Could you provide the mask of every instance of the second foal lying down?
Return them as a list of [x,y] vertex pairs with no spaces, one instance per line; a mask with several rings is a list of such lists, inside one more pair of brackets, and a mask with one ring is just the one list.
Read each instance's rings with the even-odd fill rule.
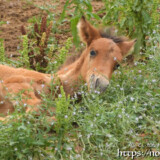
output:
[[[114,68],[117,63],[122,61],[122,60],[135,44],[135,40],[129,41],[120,38],[114,37],[104,36],[100,31],[95,28],[82,16],[78,24],[79,35],[81,39],[86,45],[86,49],[82,52],[81,56],[72,63],[61,68],[56,74],[58,78],[63,86],[65,93],[72,95],[78,88],[78,84],[82,81],[79,81],[80,77],[88,84],[88,88],[93,90],[98,88],[102,92],[106,90]],[[22,101],[28,105],[33,107],[27,107],[26,112],[34,110],[37,111],[39,107],[36,107],[42,103],[41,97],[37,93],[42,91],[47,95],[50,91],[50,85],[53,81],[52,79],[55,75],[41,73],[34,71],[21,68],[15,68],[4,65],[0,65],[0,115],[7,115],[8,111],[13,113],[14,109],[15,101],[10,99],[10,97],[6,98],[6,96],[9,92],[12,96],[16,96],[20,91],[22,95]]]

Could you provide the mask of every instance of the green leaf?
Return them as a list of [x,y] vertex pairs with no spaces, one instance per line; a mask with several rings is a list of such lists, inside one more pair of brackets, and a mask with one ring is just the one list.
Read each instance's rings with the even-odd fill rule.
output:
[[76,16],[72,18],[71,21],[71,30],[73,38],[74,43],[77,47],[79,43],[79,40],[77,34],[77,24],[80,18],[80,16]]
[[124,17],[120,22],[120,27],[121,29],[124,25],[126,20],[126,17]]
[[92,6],[90,2],[89,1],[85,1],[84,3],[87,7],[89,12],[92,12]]
[[97,14],[93,13],[92,12],[92,16],[97,20],[101,20],[101,19]]
[[[61,20],[62,22],[65,16],[66,10],[69,4],[69,0],[67,0],[64,6],[63,11],[61,14],[59,22],[60,21],[61,23]],[[71,6],[71,3],[70,4]]]
[[148,13],[144,10],[143,9],[142,14],[144,22],[144,23],[148,24],[151,23],[151,19],[149,13]]

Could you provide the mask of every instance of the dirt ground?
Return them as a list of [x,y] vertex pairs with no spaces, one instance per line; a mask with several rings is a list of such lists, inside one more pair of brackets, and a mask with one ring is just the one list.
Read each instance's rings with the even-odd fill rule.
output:
[[[0,38],[4,39],[5,47],[6,54],[9,56],[13,55],[17,55],[20,48],[21,42],[21,38],[20,40],[21,34],[20,28],[23,24],[26,28],[26,26],[30,25],[28,21],[30,19],[34,16],[37,16],[42,15],[42,11],[39,7],[45,6],[49,5],[56,6],[55,9],[53,7],[52,11],[57,13],[57,15],[61,13],[63,11],[63,7],[65,3],[65,0],[57,0],[59,1],[53,0],[0,0],[0,21],[2,21],[6,22],[6,24],[0,25]],[[96,2],[96,1],[92,3],[94,11],[96,12],[98,10],[102,7],[102,2]],[[71,33],[66,33],[66,35],[62,34],[58,35],[56,35],[61,42],[60,43],[67,39],[68,36],[71,36]],[[65,27],[60,29],[64,30],[70,27],[70,26],[69,22]]]

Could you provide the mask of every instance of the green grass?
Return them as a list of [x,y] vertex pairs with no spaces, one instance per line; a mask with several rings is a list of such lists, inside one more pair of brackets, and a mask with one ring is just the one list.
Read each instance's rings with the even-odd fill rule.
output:
[[[49,117],[45,113],[41,113],[39,117],[36,117],[36,113],[26,114],[23,108],[26,106],[20,103],[20,96],[15,97],[17,101],[16,111],[12,115],[7,123],[0,122],[0,160],[83,160],[111,160],[126,159],[123,157],[117,157],[118,149],[122,151],[145,151],[150,150],[160,151],[160,96],[160,49],[158,45],[160,42],[160,35],[158,28],[149,35],[150,39],[146,41],[148,45],[144,53],[140,53],[146,58],[140,61],[135,61],[133,65],[120,66],[114,73],[109,86],[106,92],[100,95],[98,92],[92,93],[88,92],[85,84],[81,86],[79,92],[73,97],[66,97],[62,87],[60,96],[53,100],[54,95],[48,95],[42,94],[43,102],[42,109],[48,111],[51,117],[56,114],[57,121],[49,121]],[[60,64],[64,62],[68,48],[64,45],[60,51],[60,54],[56,60],[58,61],[55,66],[55,61],[50,60],[49,65],[46,72],[51,74],[51,70],[57,68]],[[76,102],[78,94],[82,95],[82,99],[80,102]],[[155,157],[151,157],[149,156],[144,159],[149,160],[157,159]],[[51,110],[52,107],[58,108],[55,114]],[[70,47],[70,39],[66,42],[68,42]],[[9,60],[10,63],[17,63]],[[54,85],[52,89],[57,89]]]

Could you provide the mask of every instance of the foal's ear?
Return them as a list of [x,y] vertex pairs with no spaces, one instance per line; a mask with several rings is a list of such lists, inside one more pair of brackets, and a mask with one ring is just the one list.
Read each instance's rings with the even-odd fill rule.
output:
[[118,43],[117,44],[121,50],[122,51],[122,55],[125,56],[134,48],[134,44],[135,44],[137,40],[134,40],[130,41],[125,41]]
[[84,16],[83,15],[79,22],[77,26],[79,33],[80,39],[88,45],[90,45],[92,41],[101,37],[99,31],[94,27],[86,20]]

